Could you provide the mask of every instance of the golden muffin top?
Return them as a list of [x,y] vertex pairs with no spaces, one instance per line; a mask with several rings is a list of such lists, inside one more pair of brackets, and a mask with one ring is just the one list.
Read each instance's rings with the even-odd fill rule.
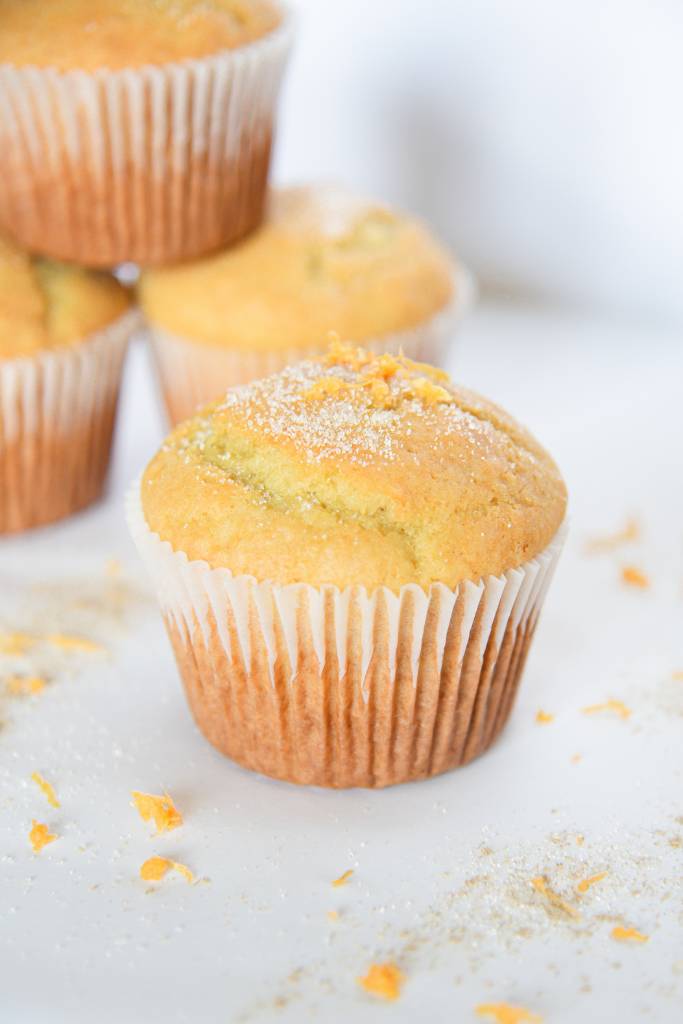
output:
[[257,39],[274,29],[281,21],[279,7],[271,0],[0,0],[0,62],[21,66],[52,67],[60,71],[109,69],[113,70],[206,57],[222,50],[240,47]]
[[566,489],[555,463],[531,435],[495,404],[451,383],[446,373],[401,357],[374,356],[361,349],[337,344],[326,357],[297,364],[273,376],[229,391],[224,399],[175,429],[148,466],[142,481],[142,506],[149,527],[193,560],[279,583],[364,585],[369,591],[382,584],[396,591],[405,583],[457,585],[460,581],[503,572],[530,560],[549,544],[565,516]]
[[192,263],[143,272],[139,292],[143,309],[150,322],[170,333],[211,346],[253,350],[321,350],[331,330],[344,339],[359,342],[415,327],[443,308],[453,295],[453,262],[421,223],[384,207],[369,202],[333,185],[282,190],[271,194],[265,226],[242,243],[222,253]]
[[12,358],[32,355],[40,350],[58,348],[75,344],[112,322],[126,310],[130,301],[126,291],[113,277],[74,266],[33,258],[6,239],[0,238],[0,358]]

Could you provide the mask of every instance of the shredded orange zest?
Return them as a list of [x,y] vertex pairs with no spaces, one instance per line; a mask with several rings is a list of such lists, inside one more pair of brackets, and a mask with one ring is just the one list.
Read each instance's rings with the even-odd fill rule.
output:
[[154,820],[158,833],[170,831],[182,825],[183,821],[182,815],[175,806],[171,797],[167,794],[160,796],[133,791],[132,795],[135,806],[144,821]]
[[480,1004],[474,1009],[478,1016],[491,1018],[496,1024],[542,1024],[542,1018],[538,1015],[525,1008],[505,1003],[496,1003],[494,1004]]
[[632,928],[617,926],[612,929],[611,937],[617,941],[631,941],[639,943],[644,943],[648,941],[649,937]]
[[396,396],[393,395],[387,383],[383,381],[369,379],[363,385],[369,389],[372,403],[376,408],[394,408],[396,404]]
[[327,366],[343,365],[347,366],[352,370],[357,372],[365,366],[372,362],[374,358],[372,354],[357,346],[347,343],[342,342],[335,336],[330,343],[329,350],[323,361]]
[[60,804],[56,796],[53,786],[38,772],[33,772],[30,779],[35,782],[43,792],[49,803],[49,804],[55,808],[59,808]]
[[542,710],[538,710],[535,717],[535,721],[539,724],[548,724],[554,721],[555,716]]
[[21,696],[34,695],[39,693],[46,687],[46,682],[44,678],[37,676],[12,676],[7,679],[6,684],[8,692],[14,696]]
[[341,876],[337,878],[331,883],[333,887],[340,887],[345,885],[354,873],[352,869],[347,869]]
[[388,1001],[394,1001],[399,997],[402,984],[406,977],[393,962],[388,962],[383,964],[372,964],[364,977],[358,979],[359,984],[366,992]]
[[349,390],[350,386],[346,381],[336,377],[322,377],[313,383],[307,390],[303,392],[302,397],[308,401],[322,400],[328,397],[337,395],[339,392]]
[[385,381],[390,379],[400,373],[403,367],[400,361],[395,357],[387,353],[381,355],[374,360],[368,373],[369,376]]
[[577,891],[582,894],[584,894],[594,885],[606,877],[608,873],[607,871],[603,871],[580,881],[577,886]]
[[174,870],[181,874],[191,884],[194,880],[194,875],[188,867],[183,864],[163,857],[153,856],[144,862],[140,869],[140,877],[146,881],[158,881],[164,878],[169,871]]
[[61,649],[67,651],[99,652],[105,649],[101,645],[85,638],[66,634],[57,633],[49,635],[46,639],[48,643]]
[[632,566],[626,566],[622,568],[621,575],[622,582],[626,585],[642,589],[647,589],[650,585],[650,581],[646,574],[636,567]]
[[637,541],[641,532],[639,522],[635,519],[631,518],[627,522],[623,529],[613,534],[594,538],[588,541],[585,547],[586,553],[599,553],[611,551],[627,543]]
[[620,718],[625,720],[630,717],[631,711],[621,700],[610,699],[602,703],[589,706],[582,709],[584,714],[594,714],[606,712],[613,712]]
[[339,914],[337,910],[332,910],[327,912],[327,917],[329,921],[337,921],[339,918]]
[[419,399],[428,405],[443,404],[449,404],[455,401],[454,396],[448,391],[440,385],[433,382],[424,377],[419,377],[409,382],[408,387],[408,392],[410,396]]
[[560,897],[550,886],[545,876],[539,876],[532,879],[531,883],[535,890],[541,894],[552,906],[571,917],[576,919],[580,918],[580,914],[575,908]]
[[13,632],[11,633],[0,634],[0,654],[9,655],[23,655],[35,642],[33,637],[27,634],[20,632]]
[[446,371],[429,364],[412,360],[406,356],[401,352],[399,359],[402,365],[408,370],[421,373],[425,376],[437,382],[446,383],[450,383],[450,376]]
[[578,834],[575,839],[576,845],[581,846],[584,844],[585,838],[582,834]]
[[49,833],[47,825],[32,820],[32,827],[29,834],[29,839],[35,853],[38,853],[45,846],[58,839],[58,835]]

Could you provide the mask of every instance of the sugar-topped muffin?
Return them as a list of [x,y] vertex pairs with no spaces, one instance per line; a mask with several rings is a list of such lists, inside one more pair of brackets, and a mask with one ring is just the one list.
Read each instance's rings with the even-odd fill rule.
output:
[[240,245],[204,260],[143,273],[139,289],[141,305],[151,328],[165,396],[172,421],[181,420],[230,386],[263,376],[289,363],[325,350],[331,333],[349,341],[437,361],[453,327],[453,314],[466,298],[466,278],[449,253],[419,220],[333,184],[272,191],[264,226]]
[[292,38],[292,19],[280,0],[0,0],[0,178],[0,227],[29,250],[51,258],[107,268],[126,261],[157,265],[202,256],[237,241],[259,225],[263,214],[277,96]]
[[76,345],[123,314],[130,304],[129,294],[113,277],[72,266],[33,258],[6,239],[0,239],[0,359],[34,355],[37,351]]
[[148,526],[190,558],[280,584],[299,583],[398,588],[412,582],[426,589],[437,581],[454,588],[461,581],[501,573],[531,559],[548,545],[565,515],[565,487],[553,460],[523,428],[497,406],[450,382],[445,373],[398,356],[378,356],[340,344],[325,358],[299,364],[271,377],[237,389],[174,432],[148,467],[143,482],[143,504]]
[[496,405],[452,383],[443,372],[407,359],[337,344],[326,356],[295,365],[267,379],[231,390],[224,398],[175,430],[152,460],[131,499],[130,522],[136,542],[151,571],[192,711],[202,731],[217,748],[248,768],[290,781],[328,786],[379,786],[428,777],[473,759],[494,741],[509,715],[541,605],[561,546],[567,491],[554,461],[526,431]]
[[60,71],[133,68],[148,64],[159,64],[203,57],[224,49],[233,49],[254,41],[274,29],[282,19],[278,6],[268,0],[46,0],[0,0],[0,61],[20,66],[50,67]]

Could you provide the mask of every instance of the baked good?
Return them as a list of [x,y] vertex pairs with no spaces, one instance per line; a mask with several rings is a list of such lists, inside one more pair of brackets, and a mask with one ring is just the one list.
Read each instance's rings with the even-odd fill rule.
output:
[[468,281],[462,269],[422,223],[409,216],[332,184],[272,191],[264,225],[241,244],[203,260],[143,272],[139,287],[141,306],[149,326],[167,408],[172,423],[184,419],[230,386],[267,375],[289,364],[326,350],[330,334],[383,351],[404,351],[409,357],[439,361],[456,319],[468,297]]
[[124,354],[136,317],[130,310],[130,296],[116,280],[107,275],[33,258],[6,239],[0,239],[0,533],[17,531],[59,519],[88,504],[100,494],[105,479]]
[[0,102],[0,168],[4,183],[0,198],[0,224],[26,248],[52,257],[97,266],[111,266],[124,261],[159,263],[200,255],[236,240],[258,224],[261,218],[269,162],[275,103],[291,37],[291,21],[278,0],[59,0],[0,0]]
[[131,511],[135,536],[156,580],[166,621],[194,715],[210,741],[241,764],[280,778],[329,786],[378,786],[432,775],[470,760],[492,743],[507,718],[549,577],[558,553],[566,507],[566,488],[552,459],[524,428],[491,402],[452,384],[444,372],[406,359],[337,344],[327,356],[293,366],[272,377],[236,389],[173,432],[147,468]]

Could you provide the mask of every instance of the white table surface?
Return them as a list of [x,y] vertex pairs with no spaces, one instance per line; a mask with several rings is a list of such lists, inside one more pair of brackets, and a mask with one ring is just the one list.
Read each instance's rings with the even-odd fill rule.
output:
[[[64,524],[0,543],[0,630],[77,633],[105,645],[104,654],[54,652],[42,643],[22,658],[1,657],[0,674],[42,672],[49,680],[44,692],[28,699],[0,695],[0,1016],[2,1024],[201,1022],[397,1021],[470,1022],[478,1003],[506,1001],[527,1006],[549,1022],[679,1022],[683,1017],[683,683],[673,676],[683,670],[683,350],[680,339],[566,315],[498,305],[480,309],[464,328],[455,376],[498,400],[525,421],[557,457],[571,488],[572,531],[542,618],[512,721],[494,749],[469,767],[434,780],[378,792],[301,789],[252,775],[224,759],[203,740],[190,719],[153,599],[122,520],[122,495],[159,440],[162,428],[144,354],[136,348],[129,364],[111,488],[106,502]],[[132,789],[171,793],[186,819],[183,828],[156,838],[129,804]],[[356,981],[372,961],[396,961],[407,976],[401,999],[384,1005],[363,992]],[[203,882],[192,886],[173,874],[154,886],[138,879],[139,866],[154,853],[186,862]],[[587,556],[586,538],[619,529],[632,514],[642,523],[642,540],[606,554]],[[578,921],[551,909],[530,884],[540,874],[581,912]],[[48,823],[61,838],[34,856],[27,839],[32,817]],[[581,713],[582,707],[618,698],[633,710],[630,719]],[[627,589],[619,579],[624,563],[648,572],[650,590]],[[53,811],[29,777],[37,769],[54,784],[62,805]],[[646,944],[626,945],[609,937],[615,924],[631,925],[650,937]],[[606,870],[608,876],[581,898],[574,890],[579,879]],[[330,882],[349,867],[355,871],[347,886],[333,890]],[[534,722],[539,707],[556,715],[547,726]],[[105,571],[110,558],[123,564],[119,578]]]

